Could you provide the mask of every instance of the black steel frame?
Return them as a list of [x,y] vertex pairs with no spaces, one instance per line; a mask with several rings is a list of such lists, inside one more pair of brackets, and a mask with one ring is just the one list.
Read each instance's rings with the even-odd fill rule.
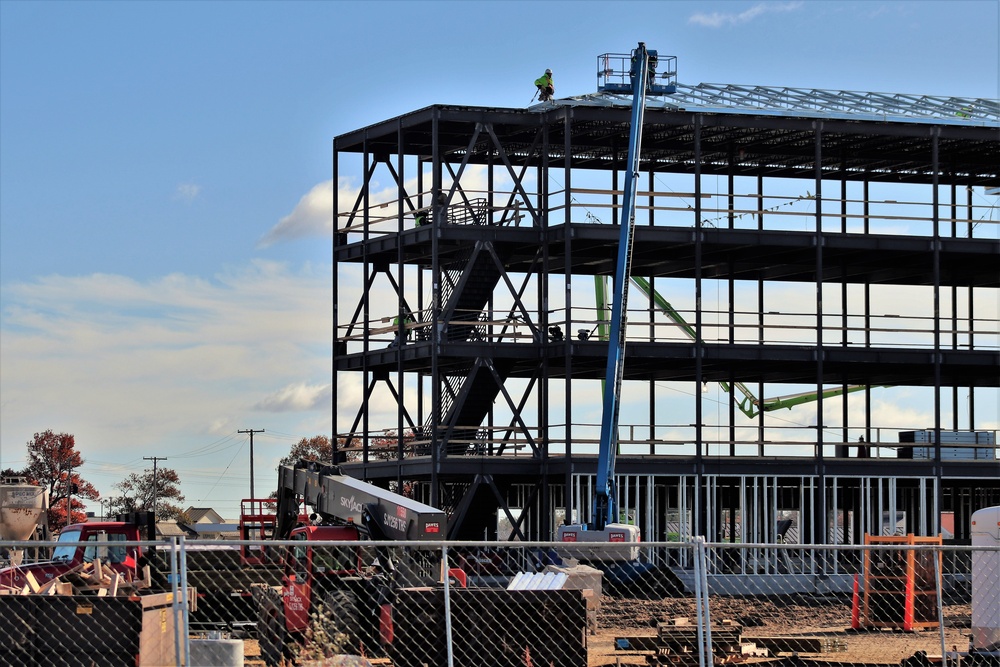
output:
[[[613,190],[625,165],[629,109],[558,104],[543,110],[433,106],[336,137],[333,148],[333,178],[339,184],[343,161],[360,162],[359,194],[353,202],[341,202],[335,186],[334,283],[334,423],[341,421],[340,380],[352,375],[363,378],[364,393],[336,447],[350,473],[380,484],[415,482],[430,503],[452,512],[452,537],[492,537],[496,514],[505,514],[522,537],[549,539],[554,508],[570,511],[573,476],[594,472],[594,456],[573,453],[573,380],[601,377],[606,345],[595,339],[551,338],[547,304],[554,295],[551,277],[561,278],[566,311],[573,307],[572,276],[613,274],[615,228],[581,222],[570,184],[582,169],[607,173]],[[695,301],[701,303],[703,281],[720,280],[729,283],[729,320],[734,322],[733,286],[738,280],[756,283],[761,304],[766,284],[791,282],[816,285],[815,345],[765,345],[763,311],[758,343],[736,342],[640,342],[628,344],[626,380],[703,382],[740,380],[763,390],[763,383],[922,386],[934,388],[933,429],[959,428],[956,408],[953,425],[941,423],[948,388],[955,408],[961,387],[969,390],[972,424],[976,388],[1000,385],[1000,356],[995,349],[969,349],[958,341],[963,320],[973,318],[973,289],[1000,289],[1000,242],[973,234],[971,187],[1000,184],[1000,129],[928,122],[902,123],[654,110],[645,114],[642,167],[654,192],[654,174],[688,174],[693,180],[693,210],[684,227],[653,220],[637,230],[632,272],[638,275],[693,280]],[[824,443],[822,400],[818,412],[816,447],[812,457],[710,456],[703,445],[704,407],[695,399],[693,456],[618,458],[619,474],[700,475],[708,474],[813,476],[824,489],[827,478],[890,475],[919,476],[937,479],[937,504],[942,510],[973,494],[972,505],[1000,502],[1000,463],[941,460],[885,461],[831,457],[825,446],[847,442],[847,401],[844,405],[843,439]],[[872,346],[825,339],[823,284],[840,284],[846,304],[848,284],[863,285],[865,329],[870,316],[868,292],[878,285],[930,285],[934,295],[932,348]],[[755,178],[761,199],[770,178],[805,179],[816,194],[813,231],[768,230],[761,209],[756,229],[735,225],[734,179]],[[924,237],[868,233],[869,183],[920,184],[932,189],[932,232]],[[454,377],[478,377],[514,415],[533,409],[539,423],[495,424],[491,410],[482,425],[501,435],[488,437],[443,422],[449,407],[474,398],[473,380],[458,388]],[[474,319],[517,323],[530,342],[476,336],[477,321],[463,320],[447,300],[477,282],[473,271],[497,271],[498,308],[493,294]],[[387,347],[372,337],[377,285],[398,296],[391,314],[430,313],[406,344]],[[727,224],[707,227],[702,209],[702,176],[725,176],[730,199]],[[836,198],[845,203],[849,182],[863,184],[864,233],[848,233],[847,203],[832,211],[823,205]],[[471,165],[486,165],[490,224],[476,223],[477,195],[461,184]],[[376,173],[388,173],[395,193],[391,218],[376,231],[372,183]],[[373,391],[382,382],[395,400],[396,423],[374,423]],[[356,302],[341,295],[340,267],[360,266],[364,289]],[[563,436],[554,439],[550,396],[558,382],[565,395]],[[511,492],[528,490],[532,520],[511,512]],[[514,184],[504,205],[498,205],[497,173]],[[820,525],[828,510],[821,492],[811,520]],[[565,183],[561,201],[547,190],[556,175]],[[938,301],[950,289],[953,313],[941,313]],[[960,290],[968,292],[968,316],[957,313]],[[426,210],[429,224],[412,226],[413,210]],[[694,530],[703,525],[712,500],[705,498]],[[655,390],[650,386],[650,424],[655,425]],[[704,319],[698,307],[692,324],[700,334]],[[523,452],[511,457],[515,433]],[[565,220],[550,222],[557,205]],[[870,442],[870,402],[864,426]],[[510,224],[516,214],[531,224]],[[618,223],[612,194],[611,223]],[[453,224],[463,214],[471,224]]]

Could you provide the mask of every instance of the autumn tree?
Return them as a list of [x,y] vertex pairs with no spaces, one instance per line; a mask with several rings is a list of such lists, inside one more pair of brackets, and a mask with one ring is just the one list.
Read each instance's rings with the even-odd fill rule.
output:
[[[279,460],[279,466],[292,465],[301,460],[316,461],[329,464],[333,457],[331,440],[327,436],[318,435],[311,438],[303,438],[292,447],[288,455]],[[369,438],[368,451],[370,460],[392,460],[397,457],[399,443],[395,431],[388,431]],[[340,437],[338,441],[338,451],[344,455],[342,460],[351,461],[361,460],[363,454],[361,450],[362,440],[358,437],[352,438],[349,444],[346,438]],[[403,437],[404,451],[412,449],[416,434],[408,430]],[[401,489],[395,489],[396,483],[394,480],[390,485],[390,489],[411,496],[411,484],[405,483]],[[277,492],[271,492],[270,497],[275,499]]]
[[119,495],[111,501],[112,511],[123,513],[141,511],[154,511],[154,501],[157,520],[175,520],[184,522],[190,520],[181,506],[185,498],[179,489],[180,479],[178,473],[170,468],[157,468],[155,472],[151,469],[146,469],[141,474],[133,473],[114,486]]
[[279,466],[291,465],[300,460],[318,461],[328,463],[332,460],[332,447],[330,439],[324,435],[318,435],[311,438],[303,438],[292,447],[288,455],[279,460]]
[[[301,460],[317,461],[328,464],[332,461],[332,446],[330,438],[324,435],[318,435],[311,438],[303,438],[292,447],[288,455],[280,459],[279,466],[286,465],[291,465]],[[375,460],[391,460],[396,458],[398,441],[395,432],[385,432],[372,437],[369,441],[369,458]],[[345,457],[347,461],[361,460],[362,453],[360,449],[363,441],[358,437],[353,438],[348,448],[346,438],[340,437],[338,441],[338,448],[342,451],[346,448]],[[414,439],[413,432],[408,432],[404,437],[404,448]]]
[[71,523],[86,521],[83,500],[96,500],[100,494],[94,486],[82,478],[79,472],[85,461],[76,449],[74,435],[65,433],[54,434],[51,429],[40,433],[35,433],[32,440],[27,442],[27,464],[24,473],[30,482],[48,488],[50,508],[48,514],[49,526],[53,529],[61,528]]
[[[368,456],[370,460],[396,460],[399,455],[399,440],[395,430],[388,430],[371,436],[368,443]],[[403,457],[413,456],[412,448],[417,436],[412,430],[405,430],[402,440]],[[363,444],[361,438],[355,437],[346,453],[347,460],[361,460],[363,452],[359,451]],[[342,439],[341,446],[345,444]]]

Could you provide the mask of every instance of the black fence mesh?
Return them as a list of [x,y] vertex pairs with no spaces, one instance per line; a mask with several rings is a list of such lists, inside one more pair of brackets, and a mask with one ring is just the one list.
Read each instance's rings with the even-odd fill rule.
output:
[[853,666],[1000,665],[1000,547],[956,546],[900,536],[863,545],[817,547],[794,544],[706,544],[700,541],[629,545],[546,543],[207,542],[164,544],[139,543],[121,559],[99,548],[82,561],[45,562],[48,545],[40,545],[18,568],[0,570],[0,665],[249,665],[364,664],[403,667],[568,667],[747,664]]

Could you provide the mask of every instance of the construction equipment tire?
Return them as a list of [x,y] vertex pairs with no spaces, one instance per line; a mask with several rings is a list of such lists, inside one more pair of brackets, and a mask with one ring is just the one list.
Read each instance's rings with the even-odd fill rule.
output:
[[282,663],[283,659],[289,655],[288,637],[286,627],[284,609],[280,594],[262,594],[258,599],[258,638],[261,656],[266,665],[270,667],[276,667]]
[[343,654],[361,655],[363,642],[362,626],[356,599],[354,594],[348,591],[340,590],[334,590],[328,592],[323,598],[322,629],[333,644],[338,646]]

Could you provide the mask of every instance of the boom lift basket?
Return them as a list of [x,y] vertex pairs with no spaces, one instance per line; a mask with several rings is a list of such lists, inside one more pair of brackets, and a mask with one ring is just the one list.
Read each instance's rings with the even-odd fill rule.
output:
[[[598,91],[631,95],[633,91],[631,80],[633,54],[604,54],[598,57]],[[647,50],[650,61],[646,95],[661,95],[677,93],[677,56],[658,56],[656,50]]]

